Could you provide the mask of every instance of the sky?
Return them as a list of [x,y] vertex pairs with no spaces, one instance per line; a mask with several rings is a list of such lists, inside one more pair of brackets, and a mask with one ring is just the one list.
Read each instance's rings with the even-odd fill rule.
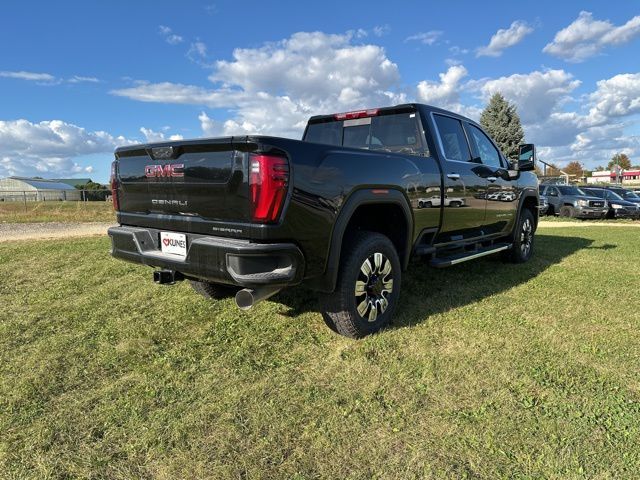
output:
[[456,111],[477,120],[489,97],[498,91],[517,106],[528,141],[538,145],[539,159],[562,166],[575,159],[589,168],[606,164],[615,152],[627,153],[634,164],[640,164],[640,3],[635,1],[437,2],[423,0],[398,2],[364,1],[280,2],[182,1],[39,2],[3,2],[0,13],[3,20],[0,32],[0,176],[87,177],[106,183],[114,150],[119,145],[175,139],[256,133],[300,138],[308,116],[417,101]]

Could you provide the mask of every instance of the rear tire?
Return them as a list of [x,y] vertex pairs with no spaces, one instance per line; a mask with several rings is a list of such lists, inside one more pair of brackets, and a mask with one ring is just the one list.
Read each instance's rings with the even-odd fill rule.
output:
[[235,296],[235,295],[240,288],[227,285],[213,283],[211,282],[190,280],[189,282],[195,291],[204,297],[210,300],[218,300]]
[[523,263],[529,260],[533,254],[534,238],[534,217],[532,213],[529,209],[524,209],[521,213],[514,235],[513,247],[505,253],[504,259],[512,263]]
[[387,236],[372,232],[358,232],[346,240],[341,257],[341,266],[335,291],[325,297],[322,315],[329,327],[342,335],[352,338],[360,338],[378,331],[389,324],[398,303],[401,283],[401,269],[399,257],[393,244]]

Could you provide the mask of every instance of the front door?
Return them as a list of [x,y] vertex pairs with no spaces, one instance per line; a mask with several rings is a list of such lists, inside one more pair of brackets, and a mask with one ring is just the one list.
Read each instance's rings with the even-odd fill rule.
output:
[[444,180],[444,194],[442,199],[443,211],[442,226],[437,243],[457,241],[481,235],[485,217],[487,180],[480,175],[477,171],[478,164],[473,162],[470,147],[461,122],[459,119],[442,114],[434,114],[435,132],[441,152]]
[[487,198],[485,221],[485,233],[490,234],[510,232],[515,221],[518,207],[517,189],[515,187],[517,180],[510,178],[507,162],[489,137],[479,128],[475,125],[465,122],[465,126],[475,161],[480,161],[482,165],[480,174],[487,180]]

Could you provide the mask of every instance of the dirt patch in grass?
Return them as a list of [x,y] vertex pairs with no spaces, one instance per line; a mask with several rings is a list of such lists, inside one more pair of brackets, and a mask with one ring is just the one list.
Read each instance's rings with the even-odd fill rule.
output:
[[0,223],[0,242],[20,240],[32,240],[45,239],[68,238],[102,235],[107,235],[107,229],[115,223],[70,223],[50,222],[48,223]]

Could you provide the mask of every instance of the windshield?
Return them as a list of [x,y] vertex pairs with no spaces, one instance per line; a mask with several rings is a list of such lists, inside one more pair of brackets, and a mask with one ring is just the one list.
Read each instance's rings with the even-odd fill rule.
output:
[[607,196],[608,199],[616,200],[620,200],[624,201],[623,197],[617,193],[611,190],[608,190],[607,193],[608,193]]
[[610,200],[614,200],[623,201],[624,199],[619,195],[615,192],[611,190],[599,189],[585,189],[587,193],[600,198],[606,198]]
[[575,196],[584,195],[586,194],[582,190],[577,187],[573,186],[557,186],[557,187],[563,195],[573,195]]
[[602,190],[584,189],[584,191],[587,195],[594,196],[601,198],[605,198],[604,191]]
[[635,192],[629,190],[621,189],[614,189],[616,190],[611,189],[611,191],[613,191],[619,195],[624,199],[640,199],[640,195],[639,197]]

